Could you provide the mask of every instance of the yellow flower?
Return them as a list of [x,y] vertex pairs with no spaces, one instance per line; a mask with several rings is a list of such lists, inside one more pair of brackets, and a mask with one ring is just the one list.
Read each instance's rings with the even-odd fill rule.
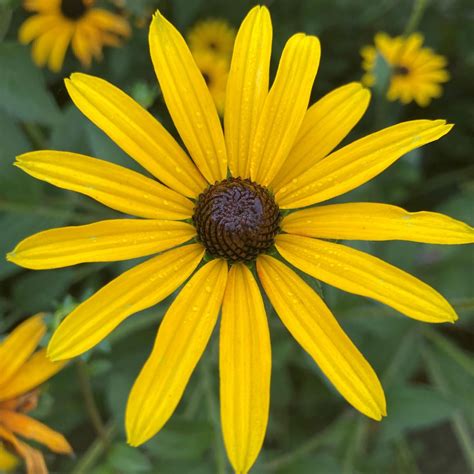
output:
[[408,240],[431,243],[456,244],[474,242],[474,229],[462,222],[431,212],[411,213],[395,206],[372,203],[334,204],[293,211],[325,201],[365,184],[409,151],[442,137],[452,128],[442,120],[415,120],[394,125],[333,151],[366,112],[370,93],[355,82],[334,90],[307,109],[320,58],[319,39],[299,33],[286,42],[274,82],[269,91],[272,26],[268,8],[255,6],[245,18],[237,34],[228,81],[223,132],[213,100],[182,36],[158,11],[149,32],[151,56],[167,107],[192,160],[158,121],[122,91],[100,78],[75,73],[65,83],[76,106],[157,180],[96,158],[60,151],[37,151],[18,156],[16,165],[29,174],[57,186],[85,194],[114,209],[142,219],[127,218],[49,230],[24,239],[7,258],[28,269],[52,269],[86,262],[115,261],[157,254],[114,279],[78,307],[60,324],[49,345],[48,354],[54,361],[75,357],[94,347],[130,315],[161,302],[184,284],[160,324],[154,348],[131,391],[125,416],[129,444],[138,446],[157,434],[176,409],[188,381],[211,336],[221,309],[220,338],[220,394],[223,434],[229,458],[236,472],[248,472],[261,449],[268,420],[271,360],[270,337],[263,300],[253,271],[255,266],[261,284],[282,322],[351,405],[377,421],[386,413],[384,393],[374,370],[345,334],[324,302],[283,259],[311,276],[343,290],[378,300],[413,318],[429,322],[453,322],[457,317],[452,307],[438,292],[409,274],[363,252],[324,239]]
[[[42,452],[32,447],[20,440],[18,436],[38,442],[43,444],[56,453],[68,454],[72,453],[72,449],[62,434],[56,432],[40,422],[26,415],[30,411],[36,407],[38,395],[37,387],[54,375],[64,366],[64,362],[52,362],[47,358],[45,349],[35,351],[46,330],[41,314],[30,318],[20,325],[0,343],[0,450],[2,441],[25,460],[28,473],[33,474],[48,473]],[[8,453],[0,451],[0,469],[7,464],[14,466],[15,458],[7,457]]]
[[225,101],[226,88],[229,69],[229,62],[221,56],[211,52],[203,51],[195,51],[193,54],[194,60],[201,73],[202,74],[213,99],[220,116],[223,116]]
[[197,23],[189,32],[187,37],[189,46],[192,52],[201,51],[214,53],[230,59],[232,53],[235,37],[235,31],[225,20],[215,19],[209,19]]
[[25,10],[38,12],[26,20],[19,29],[19,41],[24,44],[33,42],[32,55],[34,61],[40,68],[47,64],[52,71],[57,72],[61,69],[67,49],[70,43],[75,55],[80,61],[84,67],[89,67],[93,58],[99,60],[102,56],[102,49],[104,45],[116,46],[120,44],[119,36],[129,36],[130,28],[126,20],[106,10],[93,7],[95,0],[24,0]]
[[400,100],[404,105],[414,101],[422,107],[429,105],[432,99],[440,97],[442,93],[441,84],[449,80],[449,74],[446,70],[447,61],[445,57],[434,53],[431,49],[422,47],[424,39],[420,33],[414,33],[406,37],[398,37],[392,38],[384,33],[378,33],[375,37],[375,46],[366,46],[360,50],[363,59],[362,66],[366,72],[361,81],[368,87],[375,85],[376,79],[374,71],[378,54],[382,57],[391,69],[387,95],[387,99],[391,101]]

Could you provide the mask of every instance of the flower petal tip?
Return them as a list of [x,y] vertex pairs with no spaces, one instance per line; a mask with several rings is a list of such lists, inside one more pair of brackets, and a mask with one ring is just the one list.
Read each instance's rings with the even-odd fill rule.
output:
[[137,436],[137,433],[132,433],[128,432],[128,428],[126,428],[127,432],[127,444],[132,447],[138,447],[148,440],[144,439],[142,438],[144,437]]

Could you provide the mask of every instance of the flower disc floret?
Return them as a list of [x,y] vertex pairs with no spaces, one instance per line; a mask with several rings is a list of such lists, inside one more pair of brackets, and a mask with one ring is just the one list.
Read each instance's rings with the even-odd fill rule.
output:
[[231,261],[252,261],[260,254],[268,250],[273,246],[275,237],[280,229],[279,225],[281,218],[279,208],[268,189],[248,179],[234,178],[229,178],[212,185],[198,197],[194,211],[193,220],[199,238],[210,254],[216,257],[222,257]]

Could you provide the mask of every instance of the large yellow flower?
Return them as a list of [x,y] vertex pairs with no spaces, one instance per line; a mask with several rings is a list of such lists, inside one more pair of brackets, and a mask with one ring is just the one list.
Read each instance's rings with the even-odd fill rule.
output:
[[42,68],[47,64],[52,71],[57,72],[61,69],[67,49],[70,43],[75,55],[81,62],[84,67],[89,67],[93,58],[101,59],[103,45],[118,46],[120,43],[119,36],[129,36],[130,28],[127,21],[121,17],[103,9],[93,7],[95,0],[24,0],[24,8],[37,13],[26,20],[22,25],[19,31],[19,41],[25,44],[33,41],[32,56],[35,63]]
[[394,125],[333,151],[365,113],[370,93],[355,82],[338,88],[307,109],[320,58],[319,39],[299,33],[291,37],[285,46],[273,85],[269,88],[272,24],[266,7],[254,7],[243,22],[237,36],[229,75],[223,132],[213,100],[181,34],[158,12],[152,22],[149,37],[152,61],[170,114],[192,160],[157,120],[119,89],[102,79],[76,73],[65,83],[77,107],[157,180],[104,161],[63,151],[37,151],[18,156],[16,165],[33,176],[60,187],[80,192],[110,207],[143,219],[120,219],[45,231],[23,240],[8,257],[10,261],[31,269],[57,268],[84,262],[113,261],[158,254],[111,281],[67,316],[53,336],[48,354],[54,361],[75,357],[96,345],[131,314],[157,304],[184,284],[161,323],[153,350],[134,385],[127,406],[126,421],[129,443],[137,447],[161,429],[178,405],[186,385],[213,332],[220,309],[220,393],[223,434],[230,461],[237,472],[248,472],[261,449],[268,420],[271,362],[270,336],[263,302],[254,268],[270,301],[286,327],[351,405],[377,421],[386,413],[384,393],[373,369],[345,334],[324,302],[283,259],[310,275],[343,290],[378,300],[413,318],[429,322],[455,321],[457,315],[441,294],[407,273],[362,252],[324,239],[407,240],[432,243],[456,244],[474,242],[474,229],[463,223],[432,212],[411,213],[394,206],[371,203],[337,204],[292,211],[337,197],[369,181],[409,151],[440,138],[452,128],[442,120],[418,120]]
[[25,460],[28,473],[33,474],[48,473],[42,452],[32,447],[20,440],[18,436],[41,443],[56,453],[68,454],[72,453],[72,449],[62,434],[55,431],[38,421],[26,415],[30,411],[36,406],[38,394],[37,387],[54,375],[64,366],[64,362],[52,362],[47,358],[45,349],[35,351],[46,330],[41,314],[30,318],[19,326],[0,343],[0,468],[14,467],[14,459],[1,449],[2,441]]
[[362,66],[366,72],[361,81],[369,87],[374,86],[377,80],[375,73],[376,62],[378,55],[383,58],[391,69],[387,93],[387,99],[391,101],[400,100],[404,105],[414,101],[422,107],[429,105],[432,99],[440,97],[442,93],[441,84],[449,80],[449,74],[446,70],[447,61],[445,57],[434,53],[431,49],[422,47],[424,39],[420,33],[414,33],[406,37],[397,37],[393,38],[384,33],[378,33],[375,37],[375,46],[366,46],[361,49],[361,54],[363,59]]

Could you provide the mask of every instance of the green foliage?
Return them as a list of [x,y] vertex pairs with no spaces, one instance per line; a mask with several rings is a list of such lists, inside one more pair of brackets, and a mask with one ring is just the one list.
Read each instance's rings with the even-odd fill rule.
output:
[[[269,310],[273,363],[270,420],[264,448],[252,472],[256,474],[422,473],[465,474],[473,471],[474,394],[472,348],[474,309],[474,252],[467,246],[442,247],[402,242],[350,242],[352,246],[387,260],[433,285],[454,305],[461,318],[454,326],[427,327],[377,303],[341,292],[303,276],[323,298],[379,375],[386,390],[389,416],[379,423],[364,418],[344,402],[318,368],[289,335],[274,312]],[[75,449],[75,459],[51,455],[47,459],[52,472],[106,474],[231,472],[223,450],[218,408],[218,330],[191,379],[176,413],[161,432],[139,449],[126,445],[124,415],[128,394],[152,347],[161,320],[173,297],[157,306],[128,319],[102,344],[48,382],[35,416],[66,435]],[[87,223],[114,217],[118,214],[87,198],[54,188],[30,177],[12,165],[16,155],[36,149],[66,150],[98,157],[145,173],[139,166],[71,104],[61,80],[81,66],[70,54],[60,75],[37,69],[30,58],[32,49],[17,42],[18,27],[27,16],[17,1],[0,1],[0,255],[6,255],[22,238],[48,228]],[[442,140],[411,153],[376,179],[333,202],[357,201],[388,202],[414,210],[435,210],[473,224],[474,180],[472,153],[473,120],[472,79],[474,72],[474,31],[468,20],[471,3],[467,0],[429,2],[418,25],[428,45],[449,58],[452,80],[446,84],[444,95],[426,109],[385,102],[388,67],[379,57],[376,63],[377,84],[367,114],[344,143],[395,122],[420,118],[444,118],[456,124],[454,130]],[[274,26],[273,73],[286,38],[297,31],[320,35],[323,55],[311,102],[336,87],[361,78],[359,48],[371,43],[377,30],[394,35],[403,33],[412,12],[412,0],[369,2],[361,0],[278,0],[269,3]],[[41,311],[51,312],[50,330],[79,303],[137,261],[108,264],[88,264],[50,271],[26,271],[0,258],[0,330],[2,334],[29,315]],[[88,73],[103,77],[127,91],[176,135],[154,75],[148,51],[147,29],[134,28],[133,37],[120,48],[105,50],[103,62],[94,64]],[[224,16],[236,28],[254,1],[220,0],[127,0],[124,7],[131,15],[132,22],[158,7],[185,33],[199,19]],[[98,426],[84,393],[84,375],[90,384],[99,416]]]

